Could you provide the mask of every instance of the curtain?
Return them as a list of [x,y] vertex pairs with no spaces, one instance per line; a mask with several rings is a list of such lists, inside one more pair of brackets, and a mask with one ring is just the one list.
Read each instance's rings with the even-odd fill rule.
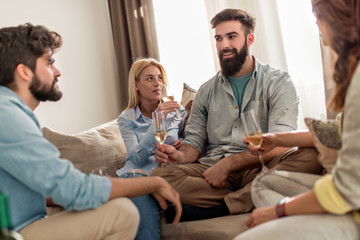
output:
[[[325,92],[325,98],[326,102],[328,102],[332,94],[332,92],[334,88],[334,83],[332,78],[333,70],[332,72],[332,67],[334,63],[336,58],[336,54],[335,53],[331,48],[324,46],[321,41],[322,66],[323,65],[324,86]],[[331,111],[327,109],[327,118],[329,119],[333,119],[335,118],[337,113]]]
[[128,73],[133,61],[139,58],[150,57],[159,60],[159,55],[154,15],[152,0],[108,0],[109,11],[113,36],[116,57],[119,74],[120,88],[120,106],[122,110],[128,105]]

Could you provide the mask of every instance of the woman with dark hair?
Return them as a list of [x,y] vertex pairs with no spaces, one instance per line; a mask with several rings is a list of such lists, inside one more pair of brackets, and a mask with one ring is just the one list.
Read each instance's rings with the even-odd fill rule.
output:
[[[264,207],[255,209],[246,223],[251,229],[236,237],[236,240],[271,239],[360,239],[360,149],[358,140],[360,135],[360,63],[360,0],[312,0],[313,12],[316,17],[324,45],[328,46],[336,53],[337,57],[334,67],[333,78],[335,82],[335,89],[328,105],[331,110],[343,112],[340,122],[342,146],[338,153],[336,165],[330,174],[319,178],[315,183],[313,189],[290,198],[283,199],[276,206]],[[289,147],[294,146],[314,146],[314,141],[309,132],[291,132],[287,133],[264,134],[261,148],[248,147],[255,154],[259,151],[266,152],[277,146]],[[269,197],[273,194],[281,195],[281,190],[275,191],[277,182],[282,176],[271,174],[254,181],[254,185],[263,187],[263,190],[253,190],[254,197],[267,191]],[[300,173],[288,173],[288,182],[294,176],[301,177]],[[271,184],[268,179],[272,178]]]

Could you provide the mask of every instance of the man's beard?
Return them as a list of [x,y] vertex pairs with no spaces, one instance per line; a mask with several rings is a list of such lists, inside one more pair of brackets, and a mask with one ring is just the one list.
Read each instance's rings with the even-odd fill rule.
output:
[[[245,63],[248,52],[247,41],[246,41],[244,46],[240,51],[240,53],[238,53],[237,49],[226,49],[222,50],[219,54],[221,69],[222,74],[225,76],[232,76],[234,75],[241,70],[244,63]],[[227,52],[232,52],[236,55],[230,58],[223,58],[223,54]]]
[[29,89],[35,98],[40,101],[56,101],[60,100],[62,96],[62,92],[55,87],[55,85],[58,81],[56,77],[53,81],[53,82],[50,87],[47,85],[42,83],[36,75],[35,75],[32,80],[31,85],[30,83]]

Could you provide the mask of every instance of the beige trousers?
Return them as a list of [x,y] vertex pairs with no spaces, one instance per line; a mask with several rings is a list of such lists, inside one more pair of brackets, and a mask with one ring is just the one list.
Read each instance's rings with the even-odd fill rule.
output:
[[134,239],[137,232],[139,221],[139,214],[137,209],[133,203],[127,198],[117,198],[106,203],[95,209],[83,211],[63,211],[34,222],[18,232],[27,240],[103,240]]
[[[243,213],[251,211],[254,207],[251,198],[251,182],[261,170],[261,168],[252,169],[238,172],[234,172],[229,175],[226,181],[226,187],[218,189],[213,187],[206,182],[201,174],[210,167],[199,163],[192,163],[190,164],[184,164],[174,165],[163,168],[155,168],[151,174],[153,176],[160,176],[167,180],[179,193],[181,198],[182,203],[193,206],[202,207],[206,208],[211,206],[218,205],[224,200],[231,214]],[[268,168],[273,169],[308,173],[319,174],[324,170],[317,161],[318,157],[318,151],[314,148],[293,148],[276,157],[267,164]]]

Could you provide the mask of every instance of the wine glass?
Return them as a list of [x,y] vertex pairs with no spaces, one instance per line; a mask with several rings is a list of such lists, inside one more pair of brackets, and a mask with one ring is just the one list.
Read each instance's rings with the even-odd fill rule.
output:
[[[169,88],[169,87],[164,84],[161,86],[163,87],[162,92],[161,102],[174,101],[175,97],[174,99],[174,94]],[[181,115],[178,110],[179,109],[175,109],[176,112],[174,116],[175,118]]]
[[[153,134],[156,140],[162,145],[164,142],[167,136],[167,131],[165,119],[165,115],[163,111],[154,111],[156,112],[152,112],[152,120]],[[160,163],[159,162],[158,167],[164,167],[167,165],[164,163]]]
[[[257,121],[256,120],[255,115],[253,109],[249,111],[243,112],[242,115],[241,119],[245,129],[246,139],[251,145],[257,148],[261,146],[263,139],[262,135],[263,135],[262,131]],[[263,175],[269,172],[269,170],[264,163],[261,152],[259,152],[259,157],[262,167],[261,173],[259,174]]]
[[105,151],[104,149],[99,150],[103,152],[99,153],[101,154],[98,158],[97,160],[100,162],[100,167],[97,167],[91,170],[91,174],[97,174],[95,175],[105,176],[109,175],[108,168],[106,165],[106,161],[105,156],[106,156]]
[[107,167],[102,166],[104,167],[98,167],[91,170],[91,173],[94,174],[103,176],[107,176],[108,175],[108,171]]

